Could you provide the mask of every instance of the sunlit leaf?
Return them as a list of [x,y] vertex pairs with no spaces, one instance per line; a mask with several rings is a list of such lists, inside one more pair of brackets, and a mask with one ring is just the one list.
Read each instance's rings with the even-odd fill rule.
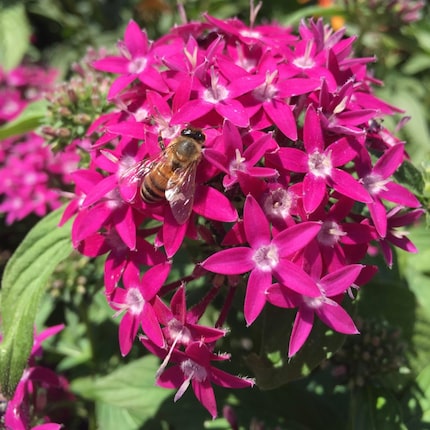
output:
[[353,429],[372,430],[408,430],[402,420],[402,414],[399,402],[392,394],[392,392],[381,387],[371,386],[355,389],[351,396],[350,420],[351,420],[349,428]]
[[30,27],[26,15],[24,4],[23,2],[2,2],[0,5],[0,63],[3,69],[8,70],[12,69],[20,64],[24,55],[27,51],[30,41]]
[[293,12],[288,14],[281,22],[282,25],[288,26],[295,25],[299,24],[302,19],[309,17],[318,16],[325,17],[340,16],[344,14],[344,9],[340,7],[334,6],[327,7],[315,6],[309,6],[307,7],[303,7]]
[[17,249],[6,266],[2,281],[2,297],[1,310],[4,339],[0,347],[0,382],[3,394],[11,396],[21,376],[28,359],[32,347],[35,316],[48,279],[58,264],[68,256],[72,250],[70,235],[71,222],[60,228],[58,224],[63,211],[61,208],[47,216],[34,226]]
[[402,68],[403,72],[408,75],[413,75],[418,73],[427,71],[430,67],[430,57],[428,54],[418,53],[410,58]]
[[405,161],[395,173],[395,177],[397,181],[406,186],[413,192],[418,195],[422,195],[424,191],[424,187],[425,185],[423,176],[420,170],[417,169],[411,162]]
[[147,420],[154,415],[164,400],[173,393],[169,390],[155,386],[154,382],[155,374],[159,365],[157,358],[152,356],[148,356],[121,367],[107,376],[75,379],[72,384],[72,390],[87,399],[94,400],[97,406],[98,424],[104,430],[115,430],[119,428],[126,430],[138,429]]
[[1,127],[0,128],[0,139],[5,139],[12,136],[17,135],[23,134],[32,130],[36,129],[41,124],[41,120],[46,116],[47,110],[47,102],[43,100],[40,100],[29,104],[17,118],[12,121],[8,122]]

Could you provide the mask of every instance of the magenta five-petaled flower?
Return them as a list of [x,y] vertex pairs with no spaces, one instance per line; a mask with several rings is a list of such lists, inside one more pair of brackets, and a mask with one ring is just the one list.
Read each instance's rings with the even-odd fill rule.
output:
[[119,339],[121,352],[124,356],[128,354],[131,348],[140,326],[144,332],[155,344],[160,347],[164,345],[164,338],[157,318],[153,308],[154,299],[157,293],[167,278],[170,270],[170,263],[162,263],[151,267],[141,278],[139,268],[133,264],[128,265],[123,275],[124,289],[120,288],[116,288],[112,294],[110,304],[119,313],[124,312],[119,329]]
[[319,222],[305,222],[289,227],[271,239],[270,225],[263,211],[255,199],[250,194],[246,200],[244,208],[244,225],[245,235],[250,247],[236,247],[220,251],[202,262],[202,266],[207,270],[217,273],[232,275],[242,274],[250,271],[245,298],[245,318],[249,326],[259,315],[265,303],[267,289],[271,286],[273,276],[279,281],[288,285],[295,291],[310,297],[319,296],[319,291],[308,275],[290,259],[295,253],[305,247],[318,233],[321,227]]
[[[36,364],[36,358],[42,354],[42,342],[46,339],[60,332],[65,326],[59,325],[47,329],[35,336],[33,346],[27,368],[25,369],[16,389],[13,398],[8,401],[6,410],[2,416],[2,421],[5,429],[24,430],[60,430],[63,426],[60,424],[52,423],[47,415],[47,399],[51,395],[55,395],[58,402],[63,401],[65,402],[75,400],[69,391],[68,382],[64,377],[56,374],[53,370]],[[31,423],[36,421],[45,423],[33,427]]]
[[290,357],[296,354],[303,345],[311,331],[313,325],[314,315],[316,315],[326,324],[331,328],[339,332],[347,334],[356,334],[359,333],[351,318],[347,313],[339,304],[336,296],[343,295],[356,279],[362,269],[362,265],[348,265],[326,275],[318,280],[315,268],[313,272],[315,275],[315,286],[319,289],[320,293],[318,297],[308,297],[300,295],[281,284],[275,284],[268,289],[267,296],[268,301],[274,305],[279,307],[290,308],[297,308],[297,313],[292,332],[290,341],[289,354]]
[[305,173],[303,181],[303,202],[305,210],[309,213],[313,213],[323,201],[327,191],[327,186],[357,201],[367,203],[371,202],[371,197],[363,186],[347,172],[339,168],[352,160],[357,154],[345,136],[328,144],[323,135],[319,116],[311,104],[306,111],[303,129],[303,142],[305,151],[292,148],[281,148],[278,155],[283,167],[293,172],[300,172]]
[[[215,384],[225,388],[243,388],[252,387],[254,383],[253,379],[234,376],[213,366],[212,361],[218,362],[227,360],[231,357],[227,354],[215,354],[209,349],[207,345],[201,342],[192,342],[182,351],[177,350],[172,353],[170,357],[170,361],[173,365],[162,369],[159,373],[157,380],[158,385],[168,388],[177,388],[178,390],[174,398],[175,401],[179,400],[190,385],[197,398],[209,412],[214,419],[217,415],[216,401],[212,385]],[[139,339],[150,351],[161,358],[165,358],[166,354],[162,349],[158,348],[149,341],[144,336]]]
[[[341,303],[373,275],[374,267],[363,263],[366,254],[378,244],[388,264],[392,265],[392,246],[417,252],[401,228],[417,221],[422,212],[417,198],[392,177],[405,158],[405,145],[379,124],[384,116],[400,112],[375,96],[368,82],[376,82],[366,70],[371,58],[353,58],[353,37],[345,37],[344,30],[335,32],[319,20],[300,23],[298,36],[274,24],[248,27],[238,19],[220,20],[204,14],[204,22],[175,26],[166,36],[151,42],[134,21],[129,22],[119,53],[96,61],[93,67],[117,75],[108,95],[116,109],[95,120],[88,133],[96,133],[88,166],[74,173],[75,197],[65,211],[62,223],[76,213],[72,233],[73,246],[91,258],[107,254],[105,269],[106,298],[121,317],[119,332],[121,354],[128,354],[137,336],[145,347],[163,361],[155,378],[159,385],[177,389],[177,401],[189,387],[213,417],[217,412],[212,384],[230,388],[252,387],[253,381],[227,374],[213,365],[230,357],[214,353],[217,342],[228,332],[223,325],[242,291],[244,295],[244,324],[256,324],[266,304],[297,311],[289,342],[289,356],[295,356],[306,342],[316,317],[331,329],[346,335],[359,332]],[[197,128],[205,137],[200,157],[191,174],[182,176],[186,189],[170,178],[186,171],[181,161],[169,159],[162,151]],[[188,219],[178,224],[166,195],[172,196],[172,190],[193,190]],[[140,197],[140,187],[149,170],[160,160],[168,166],[151,179],[154,193],[160,197],[152,204]],[[203,291],[198,302],[189,299],[187,283],[195,282]],[[201,323],[208,308],[213,316],[215,307],[220,312],[212,327]],[[222,292],[224,300],[213,300]],[[391,202],[402,206],[393,209]]]

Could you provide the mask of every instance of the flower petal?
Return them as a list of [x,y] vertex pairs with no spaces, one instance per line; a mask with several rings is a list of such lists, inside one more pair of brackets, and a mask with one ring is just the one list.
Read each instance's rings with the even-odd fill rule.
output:
[[332,169],[331,178],[333,182],[333,188],[340,193],[357,201],[365,203],[368,203],[372,201],[372,199],[370,195],[363,185],[361,184],[348,173],[342,170],[336,168]]
[[136,250],[136,233],[137,227],[134,220],[133,215],[133,211],[131,207],[132,206],[124,205],[113,213],[112,221],[118,234],[130,250]]
[[244,209],[244,228],[246,237],[251,247],[255,249],[263,245],[266,245],[270,243],[271,236],[269,223],[262,209],[255,199],[252,195],[248,195],[245,202]]
[[385,237],[387,232],[387,217],[386,210],[383,204],[378,199],[373,202],[368,204],[368,208],[372,218],[373,222],[380,237]]
[[278,249],[281,257],[286,257],[292,255],[299,250],[303,248],[313,239],[317,236],[321,229],[321,222],[303,222],[302,223],[294,225],[282,231],[273,238],[272,242]]
[[241,388],[245,388],[252,387],[255,383],[253,379],[249,378],[244,378],[232,375],[217,368],[212,367],[211,371],[212,381],[216,384],[222,387],[227,388],[235,388],[233,389]]
[[138,330],[139,324],[138,320],[133,316],[128,313],[126,313],[123,317],[120,323],[119,328],[118,334],[119,338],[120,350],[123,357],[127,355],[130,351]]
[[192,121],[202,117],[213,109],[213,104],[205,102],[201,100],[190,100],[182,106],[178,110],[173,116],[171,120],[171,124],[186,124],[192,122]]
[[166,204],[164,212],[164,221],[161,232],[162,238],[161,242],[164,246],[167,257],[170,258],[177,252],[181,245],[184,239],[188,227],[188,223],[186,222],[183,224],[178,224],[174,217],[170,207]]
[[326,184],[324,178],[315,176],[308,173],[304,178],[303,183],[303,199],[304,207],[307,213],[311,213],[315,211],[324,199],[327,193],[326,188]]
[[277,280],[288,287],[300,294],[311,297],[319,297],[321,293],[315,282],[305,271],[295,264],[283,258],[274,271],[274,275]]
[[214,420],[217,415],[217,410],[216,401],[213,389],[209,380],[207,379],[200,382],[195,379],[192,379],[192,387],[196,397],[199,401],[208,411],[211,415]]
[[130,20],[126,28],[124,35],[124,41],[132,57],[141,56],[145,55],[147,51],[148,39],[146,34],[139,26],[134,20]]
[[291,357],[295,355],[300,349],[303,345],[308,337],[312,329],[314,318],[314,312],[305,307],[300,307],[297,312],[292,331],[289,344],[289,349],[288,356]]
[[265,272],[255,269],[251,271],[248,282],[246,292],[244,308],[244,313],[247,326],[251,325],[260,314],[266,302],[266,290],[270,287],[272,279],[271,272]]
[[253,255],[252,249],[245,247],[237,247],[220,251],[214,254],[201,263],[202,267],[207,270],[216,273],[231,275],[236,274],[241,274],[250,271],[256,266],[252,259]]
[[179,366],[173,366],[166,369],[159,377],[156,382],[159,386],[167,388],[171,388],[171,389],[180,387],[184,380],[184,376]]
[[276,283],[267,289],[266,297],[267,301],[273,305],[278,307],[285,308],[294,308],[298,306],[301,302],[300,297],[298,294],[280,284]]
[[358,334],[359,332],[349,314],[339,305],[335,302],[332,302],[332,304],[326,304],[317,310],[316,311],[319,318],[329,327],[338,332],[346,334]]
[[342,166],[350,161],[357,155],[357,152],[350,144],[347,138],[342,138],[334,142],[328,147],[326,152],[330,151],[331,155],[332,165],[336,167]]
[[406,206],[416,208],[420,206],[420,202],[415,196],[415,195],[408,190],[402,186],[394,182],[390,182],[385,185],[385,189],[380,190],[378,197],[382,198],[386,200]]
[[215,104],[215,110],[223,117],[231,121],[235,125],[239,127],[248,127],[249,123],[249,118],[247,113],[242,104],[236,100],[230,99],[231,100],[226,100],[219,103]]
[[155,313],[152,307],[149,303],[145,303],[143,311],[140,320],[141,325],[142,329],[146,335],[156,346],[163,347],[165,342],[164,341],[164,337]]
[[284,135],[293,141],[297,141],[297,127],[296,120],[289,105],[276,99],[272,99],[272,101],[267,103],[262,104],[265,111],[270,118],[276,125]]
[[359,264],[351,264],[343,267],[323,277],[320,282],[326,292],[327,296],[333,296],[344,293],[353,283],[357,278],[361,271],[364,266]]
[[306,112],[304,121],[303,132],[303,139],[305,148],[307,153],[311,154],[316,151],[322,153],[325,148],[325,144],[320,123],[319,117],[312,104],[310,104]]
[[196,213],[207,218],[218,221],[227,222],[232,222],[236,221],[238,217],[236,209],[229,199],[223,194],[214,188],[206,186],[200,185],[196,187],[195,199],[193,209]]
[[373,169],[373,173],[379,175],[384,179],[392,175],[401,164],[404,159],[404,144],[397,144],[386,151],[376,163]]
[[83,203],[82,204],[82,208],[87,208],[100,200],[105,199],[107,194],[114,190],[117,185],[117,180],[115,175],[111,175],[103,179],[92,188],[88,193]]
[[294,172],[299,172],[304,173],[308,171],[308,157],[305,152],[295,148],[280,148],[276,155],[278,156],[282,166],[284,169],[293,171]]
[[158,292],[166,280],[169,274],[171,266],[171,262],[166,262],[164,263],[158,264],[152,267],[146,271],[141,280],[141,286],[140,290],[145,300],[148,301],[152,299]]

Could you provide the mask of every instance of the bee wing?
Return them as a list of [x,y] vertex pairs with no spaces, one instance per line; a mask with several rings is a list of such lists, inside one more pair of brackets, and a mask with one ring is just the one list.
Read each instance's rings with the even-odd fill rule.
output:
[[119,188],[121,196],[126,202],[131,202],[135,197],[142,179],[151,169],[154,161],[147,160],[143,160],[125,170],[125,171],[121,173],[119,180]]
[[180,224],[185,223],[191,214],[193,205],[195,190],[195,182],[197,163],[195,162],[184,168],[176,171],[168,181],[165,193],[166,199],[169,203],[176,221]]

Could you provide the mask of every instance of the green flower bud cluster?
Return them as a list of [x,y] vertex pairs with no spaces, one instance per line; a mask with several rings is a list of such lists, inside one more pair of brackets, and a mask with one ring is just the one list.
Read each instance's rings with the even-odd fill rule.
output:
[[69,294],[72,290],[76,296],[84,296],[87,294],[92,294],[100,288],[101,288],[100,279],[102,280],[103,264],[97,260],[83,256],[76,251],[71,254],[68,260],[59,264],[51,278],[49,285],[49,291],[52,297],[63,297],[63,294]]
[[62,150],[70,144],[72,140],[84,138],[89,125],[98,117],[110,109],[107,100],[107,94],[112,82],[112,78],[106,74],[92,68],[91,63],[104,54],[90,48],[81,62],[72,65],[72,75],[70,79],[56,85],[52,91],[45,95],[48,102],[48,114],[41,129],[43,135],[54,151]]
[[361,332],[361,336],[349,336],[341,349],[331,358],[330,362],[333,367],[333,374],[340,379],[351,388],[364,386],[370,384],[380,385],[382,383],[381,378],[388,374],[403,373],[408,366],[406,355],[406,344],[402,339],[400,329],[392,326],[384,320],[359,320],[357,326]]

